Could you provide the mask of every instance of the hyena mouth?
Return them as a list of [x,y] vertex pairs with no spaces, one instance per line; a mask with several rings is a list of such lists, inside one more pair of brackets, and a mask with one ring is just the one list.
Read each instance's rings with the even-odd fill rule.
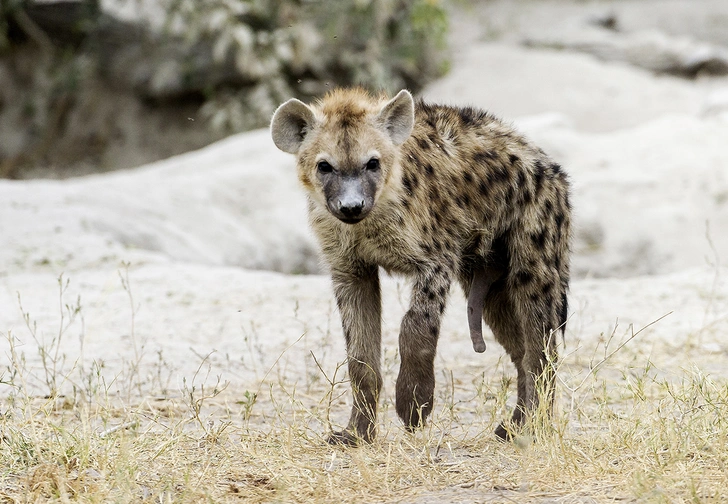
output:
[[339,215],[335,216],[342,222],[346,223],[347,224],[356,224],[362,221],[365,217],[365,216],[355,217],[351,217],[337,216]]

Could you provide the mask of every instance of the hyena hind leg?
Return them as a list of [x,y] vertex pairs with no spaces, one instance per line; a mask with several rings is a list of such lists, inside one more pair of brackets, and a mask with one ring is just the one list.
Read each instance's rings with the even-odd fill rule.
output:
[[[551,367],[556,358],[556,346],[552,333],[545,327],[551,327],[552,323],[547,321],[540,314],[552,312],[553,306],[544,310],[543,301],[536,301],[530,297],[526,300],[516,300],[513,292],[507,287],[508,279],[504,278],[494,283],[491,287],[485,303],[484,318],[494,334],[496,341],[503,346],[517,370],[517,402],[510,420],[502,422],[494,432],[501,439],[510,439],[533,415],[541,401],[547,401],[549,408],[553,401],[553,389],[555,376]],[[517,315],[516,306],[521,307]]]

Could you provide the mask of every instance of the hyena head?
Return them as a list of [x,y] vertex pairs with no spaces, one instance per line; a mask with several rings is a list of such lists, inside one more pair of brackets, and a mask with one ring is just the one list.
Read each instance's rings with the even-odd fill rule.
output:
[[296,155],[299,178],[315,203],[322,205],[339,220],[348,224],[356,224],[369,215],[388,186],[388,182],[398,168],[399,147],[410,135],[414,122],[414,103],[410,92],[402,90],[391,100],[374,98],[361,89],[332,91],[311,107],[294,98],[286,102],[274,112],[271,124],[271,132],[274,143],[281,150]]

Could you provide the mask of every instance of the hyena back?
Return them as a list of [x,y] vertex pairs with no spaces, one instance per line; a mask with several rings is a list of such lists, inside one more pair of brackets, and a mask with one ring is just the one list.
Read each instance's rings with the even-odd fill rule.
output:
[[375,435],[377,402],[381,386],[381,303],[378,267],[413,278],[411,304],[401,323],[399,342],[401,363],[396,385],[396,412],[411,430],[424,422],[433,407],[434,361],[442,316],[452,281],[457,278],[467,297],[468,324],[475,351],[483,352],[482,319],[486,322],[517,368],[518,400],[510,422],[501,423],[495,434],[504,439],[527,419],[541,401],[553,402],[553,367],[557,354],[554,332],[565,329],[569,275],[570,208],[568,179],[560,167],[508,126],[482,110],[416,103],[404,89],[390,101],[353,88],[333,91],[311,107],[293,98],[279,107],[272,118],[271,131],[274,143],[282,150],[296,155],[298,176],[309,197],[309,219],[330,269],[347,347],[348,363],[354,402],[347,428],[328,437],[331,443],[355,444],[360,440],[371,441]]

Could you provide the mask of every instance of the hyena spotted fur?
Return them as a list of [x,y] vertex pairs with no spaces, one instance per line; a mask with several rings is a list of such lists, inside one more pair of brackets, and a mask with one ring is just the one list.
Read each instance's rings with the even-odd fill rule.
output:
[[497,341],[505,348],[517,370],[517,404],[510,421],[502,422],[495,434],[507,440],[543,400],[549,410],[553,400],[553,365],[558,355],[554,334],[566,326],[569,273],[570,204],[568,179],[560,166],[507,125],[483,111],[471,107],[459,108],[416,101],[405,89],[391,99],[372,96],[360,89],[342,89],[333,91],[311,107],[293,98],[279,107],[272,118],[271,133],[277,148],[296,155],[298,176],[309,197],[309,219],[330,270],[346,343],[354,406],[346,430],[330,434],[330,443],[354,444],[374,439],[378,398],[381,388],[381,301],[378,268],[413,278],[411,304],[402,321],[399,339],[401,364],[396,384],[396,412],[410,430],[422,424],[432,410],[435,381],[434,361],[442,316],[453,279],[459,282],[467,298],[467,317],[474,350],[483,353],[482,320],[491,328]]

